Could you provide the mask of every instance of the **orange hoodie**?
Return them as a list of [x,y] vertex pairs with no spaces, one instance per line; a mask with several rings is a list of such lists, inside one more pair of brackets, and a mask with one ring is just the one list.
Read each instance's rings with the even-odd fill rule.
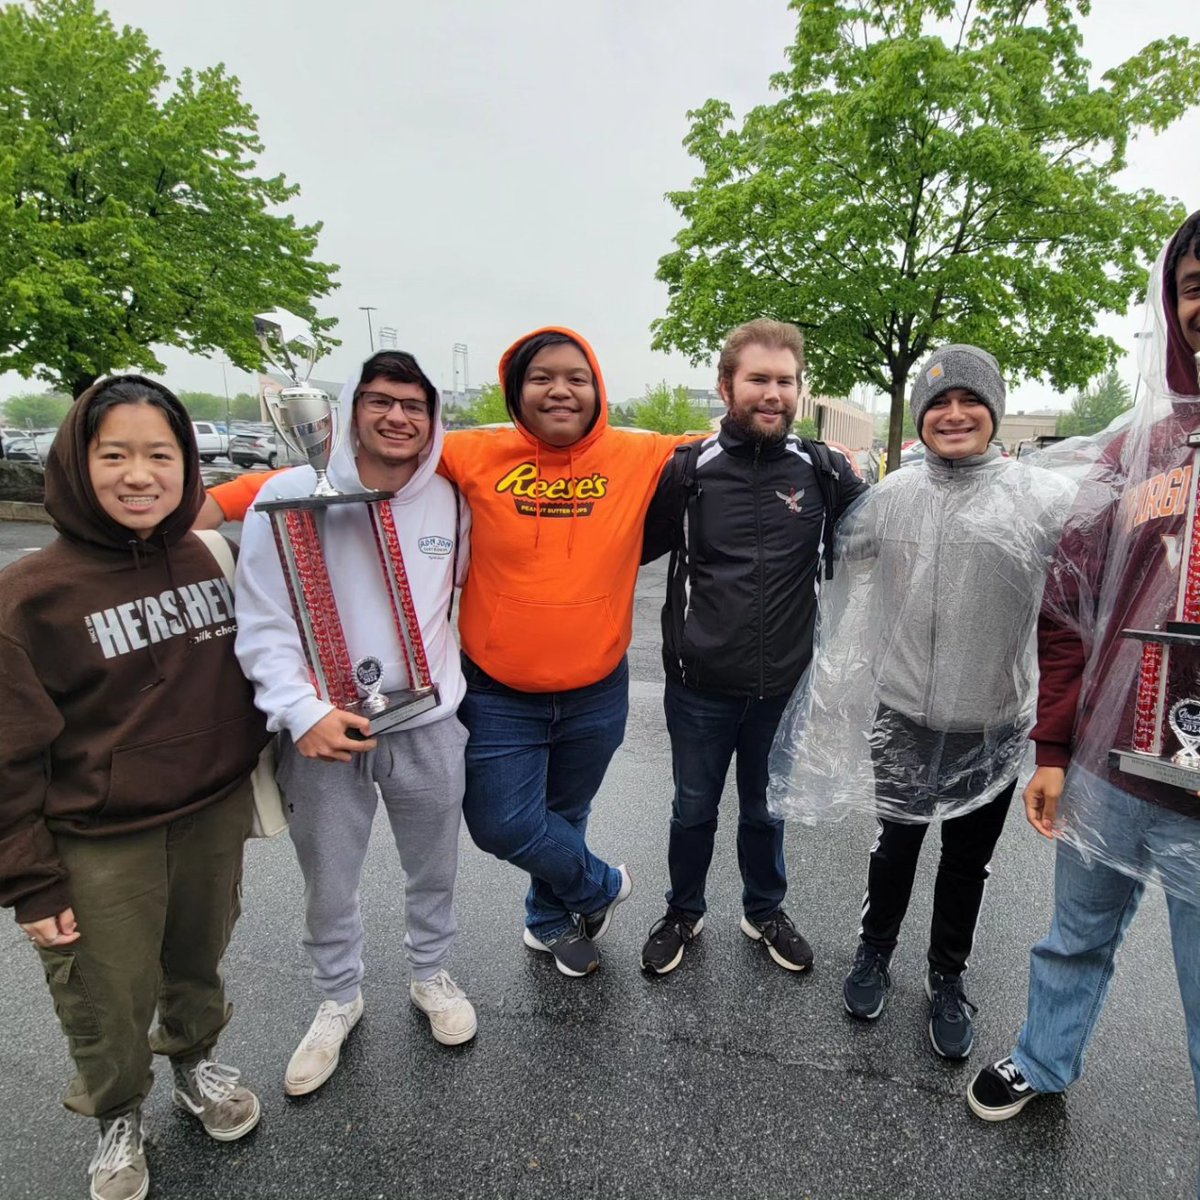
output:
[[578,688],[598,682],[617,667],[631,640],[633,599],[645,515],[661,470],[675,446],[688,438],[609,428],[605,388],[595,354],[584,338],[567,328],[547,327],[525,335],[506,351],[498,368],[503,381],[509,359],[530,338],[546,332],[563,333],[580,344],[595,376],[598,414],[593,428],[571,447],[558,448],[541,441],[518,422],[516,428],[454,431],[446,435],[440,469],[457,484],[472,511],[471,564],[460,607],[459,626],[463,651],[496,680],[521,691],[548,692]]

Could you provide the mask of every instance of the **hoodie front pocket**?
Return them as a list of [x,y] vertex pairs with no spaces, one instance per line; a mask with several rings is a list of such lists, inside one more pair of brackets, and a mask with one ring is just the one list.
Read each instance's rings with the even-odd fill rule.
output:
[[605,596],[567,603],[538,601],[500,594],[488,630],[481,667],[509,686],[525,691],[553,691],[592,684],[612,671],[622,651],[622,638]]
[[161,815],[190,806],[232,786],[253,768],[263,739],[261,717],[255,714],[229,720],[197,731],[138,745],[116,747],[112,753],[108,791],[101,813],[105,819],[118,818],[134,819]]

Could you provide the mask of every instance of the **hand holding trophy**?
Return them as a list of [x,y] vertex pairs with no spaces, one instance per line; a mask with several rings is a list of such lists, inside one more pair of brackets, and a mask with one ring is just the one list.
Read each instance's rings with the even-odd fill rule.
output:
[[[269,415],[281,438],[308,462],[318,477],[312,493],[306,497],[259,501],[255,507],[269,516],[312,681],[318,694],[338,709],[368,717],[374,737],[439,704],[439,694],[431,678],[390,502],[394,493],[386,491],[339,492],[325,477],[341,429],[330,396],[307,382],[320,350],[305,321],[279,308],[255,317],[256,332],[266,360],[293,382],[267,403]],[[383,661],[372,653],[352,664],[321,544],[321,519],[330,506],[347,504],[365,505],[379,554],[381,575],[390,600],[409,686],[383,693]]]

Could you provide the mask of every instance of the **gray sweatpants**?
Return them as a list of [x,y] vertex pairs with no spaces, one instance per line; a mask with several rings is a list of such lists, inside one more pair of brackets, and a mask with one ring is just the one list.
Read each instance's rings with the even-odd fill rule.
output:
[[430,979],[447,960],[457,929],[453,900],[465,774],[463,757],[468,733],[454,716],[408,731],[401,729],[380,736],[376,750],[357,755],[351,763],[329,763],[302,757],[288,738],[282,738],[277,776],[289,810],[290,832],[305,881],[306,930],[303,942],[312,960],[315,986],[325,999],[346,1004],[357,994],[364,974],[359,886],[378,798],[382,796],[405,874],[405,951],[414,979]]

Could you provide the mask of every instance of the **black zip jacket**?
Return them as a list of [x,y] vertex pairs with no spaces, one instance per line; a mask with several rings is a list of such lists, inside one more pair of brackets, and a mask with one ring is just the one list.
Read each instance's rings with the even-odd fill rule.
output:
[[726,417],[718,434],[695,447],[680,447],[664,469],[646,518],[642,562],[672,553],[662,617],[664,667],[669,678],[699,690],[757,698],[790,694],[811,659],[820,563],[830,553],[833,528],[847,507],[867,489],[841,453],[791,435],[781,442],[763,443],[746,434]]

